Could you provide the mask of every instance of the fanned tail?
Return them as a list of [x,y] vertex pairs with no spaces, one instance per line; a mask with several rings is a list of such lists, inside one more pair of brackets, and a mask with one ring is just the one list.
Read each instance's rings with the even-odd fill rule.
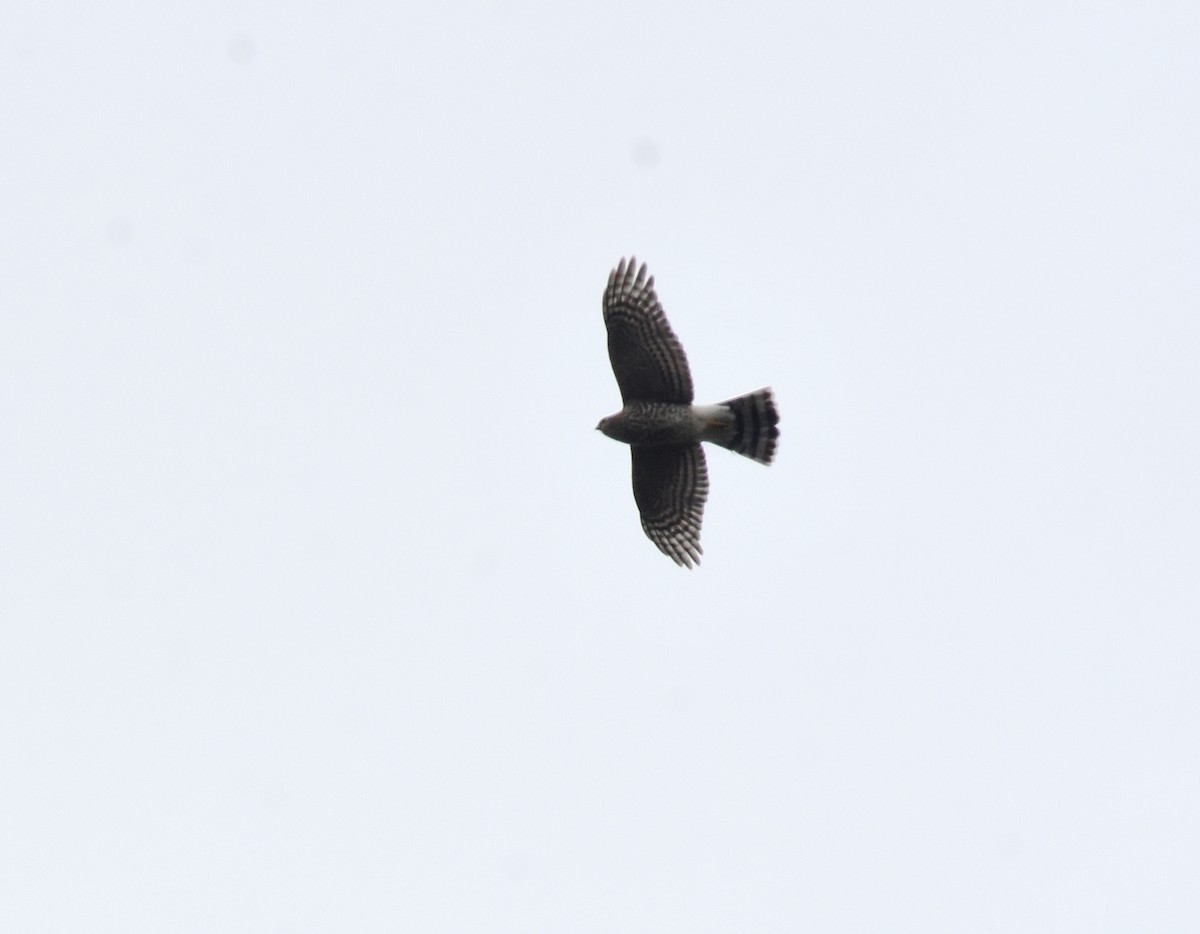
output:
[[771,389],[766,388],[720,403],[733,415],[733,422],[720,436],[710,439],[722,446],[764,464],[771,463],[777,447],[779,417]]

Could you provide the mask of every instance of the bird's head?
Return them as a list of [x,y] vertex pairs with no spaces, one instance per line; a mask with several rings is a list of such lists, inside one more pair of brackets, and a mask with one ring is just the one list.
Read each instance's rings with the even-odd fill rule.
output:
[[602,418],[597,425],[596,429],[611,437],[615,423],[619,420],[621,413],[619,413]]

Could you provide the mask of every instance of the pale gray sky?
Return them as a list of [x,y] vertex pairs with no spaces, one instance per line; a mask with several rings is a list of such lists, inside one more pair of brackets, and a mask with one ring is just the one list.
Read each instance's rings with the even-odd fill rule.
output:
[[[450,932],[1179,932],[1200,930],[1200,469],[1200,13],[1194,3],[508,3],[8,3],[0,36],[0,855],[0,927],[13,931]],[[620,402],[606,356],[599,300],[609,268],[631,251],[649,262],[705,402],[772,384],[783,416],[779,458],[769,470],[713,449],[703,567],[680,571],[642,536],[629,488],[628,451],[592,430]]]

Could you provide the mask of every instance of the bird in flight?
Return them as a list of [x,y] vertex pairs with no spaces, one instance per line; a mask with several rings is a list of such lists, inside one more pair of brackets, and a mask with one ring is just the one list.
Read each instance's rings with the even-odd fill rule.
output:
[[701,560],[700,529],[709,486],[702,440],[715,443],[766,465],[772,462],[777,444],[779,418],[771,390],[766,388],[714,405],[693,405],[693,385],[685,352],[671,328],[655,292],[653,277],[632,257],[611,271],[603,299],[603,314],[607,330],[609,358],[622,396],[623,409],[601,420],[596,428],[609,437],[631,445],[633,492],[646,536],[679,565],[691,568]]

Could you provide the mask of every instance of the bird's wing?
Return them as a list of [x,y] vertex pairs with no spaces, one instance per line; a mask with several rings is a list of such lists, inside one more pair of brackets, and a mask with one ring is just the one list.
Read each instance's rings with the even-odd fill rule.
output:
[[699,540],[704,506],[709,491],[705,457],[701,444],[697,444],[675,447],[632,447],[632,477],[634,494],[645,533],[656,546],[678,564],[689,568],[699,563],[702,550]]
[[607,330],[610,361],[624,402],[647,401],[689,404],[693,401],[693,386],[687,359],[680,342],[671,329],[654,290],[654,278],[648,277],[645,263],[638,268],[635,257],[627,262],[623,259],[610,274],[603,300],[603,312]]

